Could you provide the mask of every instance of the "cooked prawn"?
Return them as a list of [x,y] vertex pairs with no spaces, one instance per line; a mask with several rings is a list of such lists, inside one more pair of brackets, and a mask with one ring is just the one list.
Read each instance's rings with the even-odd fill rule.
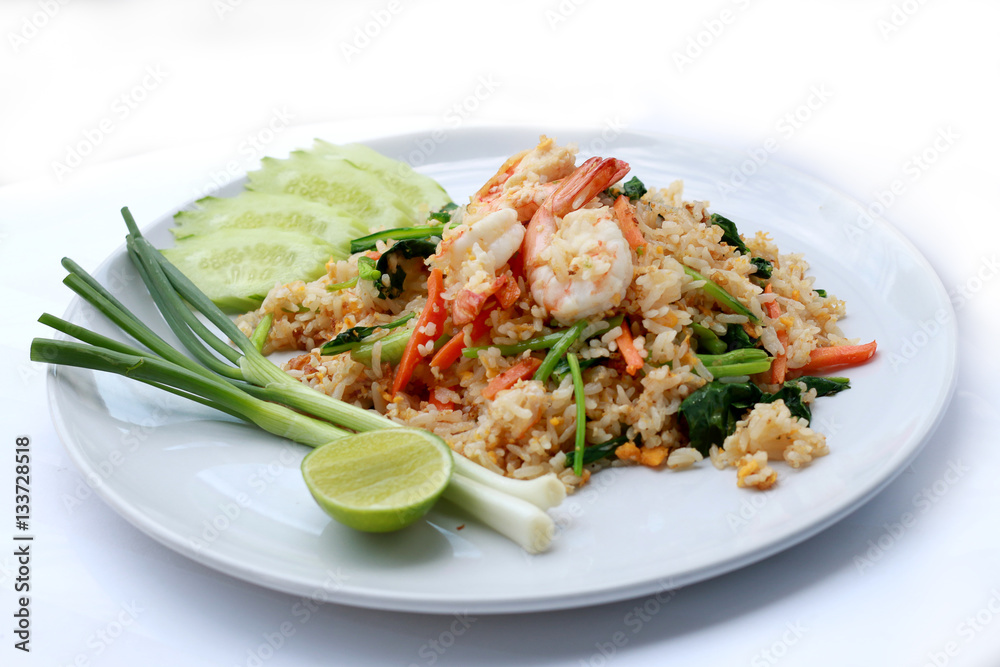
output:
[[503,272],[504,268],[521,246],[525,232],[524,225],[558,186],[559,181],[574,170],[575,148],[557,147],[553,140],[543,136],[535,148],[518,153],[506,161],[492,178],[474,195],[464,211],[461,224],[447,232],[435,255],[430,258],[431,265],[442,268],[445,277],[447,299],[454,301],[453,318],[455,324],[462,325],[473,320],[489,297],[501,291],[508,306],[519,296],[516,280],[509,270]]
[[528,225],[522,246],[526,277],[533,299],[556,319],[566,322],[594,315],[613,307],[621,302],[633,277],[632,253],[611,208],[606,206],[584,207],[601,192],[624,176],[629,168],[625,162],[612,158],[591,158],[580,166],[539,208]]

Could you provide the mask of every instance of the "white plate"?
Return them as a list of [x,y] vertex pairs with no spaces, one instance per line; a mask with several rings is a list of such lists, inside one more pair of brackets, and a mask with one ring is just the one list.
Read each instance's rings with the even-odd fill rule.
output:
[[[364,607],[424,612],[517,612],[573,607],[633,597],[692,583],[747,565],[810,537],[866,502],[906,466],[929,437],[950,399],[955,377],[956,323],[945,290],[926,260],[886,222],[861,216],[861,205],[803,175],[767,162],[724,200],[718,188],[746,156],[673,138],[633,133],[602,137],[600,133],[549,129],[548,134],[579,143],[582,153],[622,157],[645,183],[661,186],[683,177],[688,199],[712,199],[712,209],[734,219],[742,232],[769,231],[784,252],[802,252],[811,263],[817,284],[847,301],[849,316],[841,323],[847,335],[879,342],[879,353],[871,363],[849,371],[853,389],[817,403],[813,425],[827,434],[831,454],[799,472],[778,464],[780,483],[766,494],[736,488],[734,471],[717,471],[707,462],[684,472],[610,469],[595,476],[590,484],[554,512],[560,529],[550,553],[530,557],[510,542],[470,522],[455,508],[441,502],[426,520],[393,535],[362,535],[328,520],[310,498],[297,467],[306,450],[162,392],[122,378],[76,369],[54,368],[49,388],[55,422],[69,453],[106,502],[138,528],[174,550],[229,575],[297,595]],[[478,188],[506,156],[534,144],[540,131],[526,128],[470,128],[434,134],[388,137],[365,143],[392,157],[409,158],[461,200]],[[121,248],[94,275],[150,323],[158,317]],[[77,299],[67,317],[109,334],[115,330]],[[148,236],[158,245],[169,245],[169,217],[148,226]],[[236,194],[238,182],[222,193]]]

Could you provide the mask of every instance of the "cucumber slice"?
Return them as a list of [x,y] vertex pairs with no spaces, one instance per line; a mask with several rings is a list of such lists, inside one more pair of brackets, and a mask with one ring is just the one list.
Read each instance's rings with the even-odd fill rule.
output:
[[295,195],[252,192],[246,191],[233,198],[206,197],[198,201],[196,209],[179,212],[174,219],[177,226],[171,229],[176,239],[181,240],[197,236],[202,236],[222,230],[270,228],[309,234],[323,239],[345,254],[349,252],[351,240],[367,233],[367,227],[354,218],[347,216],[326,205],[305,200]]
[[374,228],[412,226],[419,221],[415,210],[395,194],[377,177],[344,160],[330,160],[296,150],[287,160],[264,158],[261,169],[248,175],[248,189],[259,192],[282,193],[297,195],[311,201],[323,203],[337,210],[342,214],[357,219],[370,230]]
[[387,157],[366,146],[358,144],[335,145],[320,139],[316,139],[313,154],[328,159],[344,159],[363,170],[376,176],[415,210],[424,215],[437,210],[452,201],[444,188],[433,179],[415,171],[407,163]]
[[343,259],[348,255],[318,237],[297,232],[262,228],[258,229],[221,230],[207,235],[188,238],[173,248],[163,250],[164,255],[186,275],[222,309],[231,311],[244,312],[258,307],[270,289],[276,285],[298,280],[313,281],[324,273],[326,262],[332,258]]

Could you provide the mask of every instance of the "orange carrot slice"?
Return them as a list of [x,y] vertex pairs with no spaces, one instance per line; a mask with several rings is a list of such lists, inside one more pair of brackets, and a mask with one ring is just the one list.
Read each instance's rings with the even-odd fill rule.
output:
[[[454,364],[461,355],[462,350],[466,347],[464,331],[458,331],[445,345],[441,347],[432,359],[429,365],[444,370]],[[484,336],[489,330],[488,318],[496,306],[492,305],[483,310],[472,323],[471,337],[474,343]]]
[[626,195],[620,195],[614,203],[615,216],[618,221],[624,236],[630,247],[640,253],[645,246],[646,242],[639,228],[634,208]]
[[527,357],[502,373],[493,378],[483,390],[482,395],[487,399],[492,400],[501,391],[509,388],[515,385],[520,380],[530,378],[542,363],[542,360],[532,357]]
[[[428,298],[424,309],[418,319],[414,331],[407,344],[395,373],[392,392],[393,396],[407,386],[415,369],[421,358],[419,347],[440,336],[447,313],[442,295],[443,289],[443,275],[440,269],[433,269],[428,280]],[[433,325],[433,334],[430,335],[423,330],[429,325]]]
[[[788,343],[788,336],[786,331],[776,329],[776,334],[779,342],[785,351],[773,358],[769,372],[769,383],[774,384],[782,384],[785,380],[787,369],[787,352],[786,347]],[[781,315],[781,309],[779,304],[776,300],[765,303],[768,316],[771,320],[777,320]],[[765,288],[764,293],[773,293],[770,282]]]
[[810,355],[810,361],[798,370],[805,372],[812,372],[825,370],[836,367],[862,364],[870,360],[876,351],[876,340],[870,343],[859,345],[847,345],[818,348],[813,350]]
[[644,360],[635,346],[633,338],[629,327],[627,321],[622,323],[622,333],[616,338],[616,342],[627,364],[626,370],[628,374],[633,376],[644,366]]

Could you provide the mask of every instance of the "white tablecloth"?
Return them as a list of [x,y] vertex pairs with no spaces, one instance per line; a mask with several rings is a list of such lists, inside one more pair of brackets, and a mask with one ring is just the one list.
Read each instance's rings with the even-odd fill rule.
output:
[[[1000,7],[982,2],[807,3],[745,0],[687,7],[571,0],[547,3],[331,2],[240,0],[162,3],[6,2],[0,10],[6,41],[0,73],[0,263],[8,306],[0,323],[4,377],[0,517],[14,522],[14,438],[26,435],[32,440],[31,653],[17,651],[13,634],[18,568],[12,527],[1,530],[0,664],[9,665],[682,665],[994,665],[1000,662],[1000,505],[996,339],[998,290],[996,175]],[[298,598],[249,585],[194,563],[147,538],[90,493],[59,442],[48,414],[44,368],[27,361],[28,341],[46,330],[33,320],[43,311],[62,313],[70,299],[58,261],[65,254],[92,268],[122,243],[117,210],[126,203],[146,222],[251,167],[291,126],[336,120],[360,134],[483,123],[584,124],[680,134],[793,166],[885,211],[885,216],[925,254],[952,295],[960,329],[959,386],[940,426],[916,461],[873,501],[822,534],[760,563],[678,591],[669,600],[641,599],[570,611],[524,615],[461,617],[391,613],[325,605],[302,616]]]

